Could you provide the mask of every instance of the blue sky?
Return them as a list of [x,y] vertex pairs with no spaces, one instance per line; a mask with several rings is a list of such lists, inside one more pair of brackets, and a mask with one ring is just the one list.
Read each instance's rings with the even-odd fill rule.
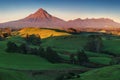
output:
[[45,10],[49,13],[57,17],[61,18],[65,20],[69,20],[79,18],[85,19],[86,18],[109,18],[113,19],[118,22],[120,22],[120,0],[1,0],[0,3],[0,23],[4,22],[11,21],[23,18],[27,16],[32,13],[33,13],[40,8],[46,9]]

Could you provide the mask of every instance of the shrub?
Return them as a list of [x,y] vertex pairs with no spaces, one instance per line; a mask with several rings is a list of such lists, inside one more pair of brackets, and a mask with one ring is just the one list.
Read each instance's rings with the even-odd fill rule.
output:
[[6,51],[9,52],[18,52],[19,50],[18,46],[13,42],[9,41],[7,44],[7,48]]
[[27,43],[35,45],[40,45],[41,44],[41,40],[40,36],[32,35],[27,35],[25,39],[26,39]]
[[77,54],[77,60],[78,64],[82,65],[88,62],[89,62],[87,55],[85,53],[83,49],[82,51],[78,51]]

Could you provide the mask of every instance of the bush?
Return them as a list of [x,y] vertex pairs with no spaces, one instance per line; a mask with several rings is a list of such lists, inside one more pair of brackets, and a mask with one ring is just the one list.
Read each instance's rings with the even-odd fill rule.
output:
[[91,35],[88,37],[88,41],[85,46],[84,49],[88,51],[97,52],[98,53],[102,51],[103,45],[102,38],[98,35]]
[[38,50],[38,55],[44,58],[45,58],[46,54],[44,53],[46,53],[44,49],[43,47],[42,49],[41,45]]
[[52,50],[52,48],[51,47],[47,47],[46,52],[45,58],[49,61],[53,63],[57,63],[62,62],[62,58],[58,55],[56,51]]
[[35,45],[40,45],[41,44],[41,40],[40,36],[32,35],[27,35],[25,39],[26,39],[27,43]]
[[7,48],[6,51],[9,52],[18,52],[19,50],[18,46],[13,42],[9,41],[7,44]]
[[25,54],[27,54],[28,49],[27,51],[27,45],[24,43],[20,45],[19,48],[19,52]]
[[77,54],[77,58],[78,64],[82,65],[88,62],[89,62],[88,58],[83,49],[82,51],[78,51]]
[[71,64],[75,64],[76,62],[75,55],[74,54],[70,54],[70,62]]

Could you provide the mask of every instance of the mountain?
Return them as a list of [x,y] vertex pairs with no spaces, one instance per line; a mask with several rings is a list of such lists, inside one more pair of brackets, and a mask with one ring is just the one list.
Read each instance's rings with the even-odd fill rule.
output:
[[36,27],[51,28],[56,28],[60,26],[62,27],[65,23],[65,21],[56,17],[53,16],[48,13],[46,13],[48,12],[43,9],[41,7],[38,11],[33,14],[30,15],[23,19],[15,21],[4,23],[0,24],[0,27],[10,27],[15,28],[30,27]]
[[92,19],[82,19],[78,18],[78,19],[68,21],[67,24],[67,26],[77,28],[96,28],[100,29],[111,28],[120,28],[120,23],[118,23],[110,19],[106,18]]
[[0,24],[0,27],[5,27],[18,28],[29,27],[33,27],[48,28],[52,28],[63,29],[74,28],[80,30],[78,29],[84,28],[82,29],[87,28],[93,28],[102,29],[106,29],[110,28],[108,29],[120,28],[120,23],[118,23],[112,20],[107,18],[91,19],[80,19],[80,18],[73,20],[65,21],[59,18],[53,16],[43,9],[41,7],[39,10],[32,14],[28,16],[23,19],[22,19],[15,21],[14,21],[3,23]]

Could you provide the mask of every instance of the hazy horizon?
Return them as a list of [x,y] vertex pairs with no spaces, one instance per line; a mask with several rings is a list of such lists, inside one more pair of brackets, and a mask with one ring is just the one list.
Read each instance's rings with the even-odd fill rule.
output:
[[119,19],[120,14],[118,13],[120,13],[119,9],[120,7],[119,3],[120,1],[116,0],[85,0],[54,0],[44,0],[46,1],[40,0],[22,0],[3,0],[5,1],[1,1],[0,6],[0,23],[11,21],[12,21],[24,18],[31,14],[35,12],[40,8],[42,8],[46,10],[46,11],[52,15],[60,18],[67,21],[68,20],[72,20],[78,18],[84,19],[89,18],[108,18],[112,19],[117,22],[120,22],[120,17]]

